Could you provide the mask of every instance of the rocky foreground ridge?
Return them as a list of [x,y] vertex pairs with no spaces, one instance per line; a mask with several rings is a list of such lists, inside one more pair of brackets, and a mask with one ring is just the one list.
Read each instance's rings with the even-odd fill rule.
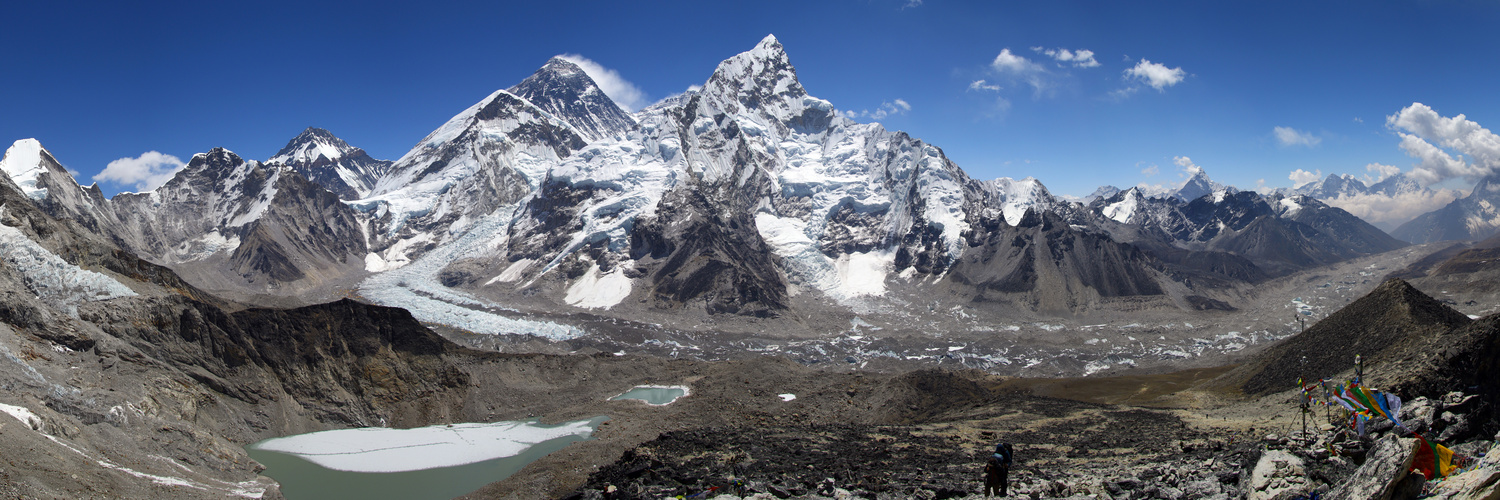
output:
[[[749,426],[690,430],[665,434],[626,453],[619,461],[592,474],[587,484],[569,498],[652,498],[709,491],[730,493],[716,498],[978,498],[983,459],[991,442],[1014,442],[1019,460],[1012,474],[1012,492],[1029,498],[1305,498],[1315,494],[1322,498],[1496,498],[1500,493],[1500,419],[1496,363],[1500,350],[1500,316],[1471,320],[1398,280],[1390,280],[1347,308],[1220,376],[1192,382],[1189,390],[1141,400],[1147,407],[1039,398],[1041,384],[907,377],[931,395],[924,412],[897,425]],[[1372,419],[1361,437],[1336,408],[1312,407],[1304,432],[1294,383],[1300,377],[1349,380],[1356,352],[1366,359],[1366,381],[1407,399],[1399,412],[1404,429],[1383,418]],[[1447,478],[1432,482],[1411,471],[1418,435],[1453,449],[1459,469]],[[1142,394],[1170,380],[1162,376],[1151,382],[1082,382],[1069,393],[1076,398],[1099,393],[1081,386],[1108,387],[1115,403],[1136,388]]]

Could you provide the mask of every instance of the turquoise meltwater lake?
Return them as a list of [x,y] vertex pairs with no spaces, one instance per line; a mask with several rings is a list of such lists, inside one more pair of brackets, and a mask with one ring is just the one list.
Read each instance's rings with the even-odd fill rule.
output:
[[682,386],[638,386],[610,400],[618,400],[634,399],[643,401],[651,405],[667,405],[688,394],[687,388]]

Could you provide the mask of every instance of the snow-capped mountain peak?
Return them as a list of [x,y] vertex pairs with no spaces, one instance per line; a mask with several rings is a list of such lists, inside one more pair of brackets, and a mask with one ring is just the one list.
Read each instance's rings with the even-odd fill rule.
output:
[[32,199],[41,199],[47,197],[48,191],[45,187],[38,184],[40,175],[46,172],[42,160],[44,154],[50,156],[35,138],[16,140],[0,161],[0,169],[18,185],[26,196]]
[[1349,174],[1331,174],[1327,177],[1295,188],[1289,192],[1301,194],[1321,199],[1336,199],[1344,197],[1368,194],[1371,190],[1361,181]]
[[618,136],[636,127],[636,120],[622,109],[599,88],[597,84],[582,68],[562,57],[554,57],[532,75],[506,91],[533,104],[572,126],[574,130],[590,142],[605,138]]
[[810,98],[798,80],[794,69],[783,47],[773,35],[769,35],[752,49],[722,61],[701,91],[706,96],[722,111],[732,115],[754,110],[781,121],[785,121],[800,114],[806,107],[832,107],[825,101]]
[[302,162],[311,163],[317,161],[320,157],[329,160],[337,160],[343,157],[348,152],[355,149],[325,129],[308,127],[267,162],[287,165]]
[[1193,169],[1192,176],[1184,182],[1181,188],[1171,195],[1185,202],[1194,200],[1203,196],[1222,190],[1225,186],[1211,180],[1200,166]]
[[305,177],[345,200],[361,198],[370,192],[377,181],[389,171],[392,161],[371,159],[362,149],[351,146],[325,129],[308,127],[266,162],[282,164],[300,173]]
[[1039,180],[1029,176],[1018,181],[1009,177],[996,179],[983,184],[990,190],[988,204],[999,204],[1002,215],[1007,223],[1013,226],[1017,226],[1025,215],[1028,209],[1043,210],[1049,210],[1056,204],[1056,200]]
[[1122,192],[1118,192],[1112,196],[1105,198],[1106,202],[1101,211],[1105,217],[1121,223],[1130,223],[1134,217],[1145,198],[1138,188],[1133,187]]
[[1099,187],[1094,191],[1080,200],[1082,203],[1087,204],[1091,203],[1095,200],[1102,199],[1107,199],[1123,191],[1119,188],[1112,185],[1104,185]]
[[1392,197],[1421,192],[1428,191],[1428,188],[1423,187],[1420,183],[1407,172],[1400,172],[1389,176],[1369,186],[1368,191],[1372,193],[1377,193]]

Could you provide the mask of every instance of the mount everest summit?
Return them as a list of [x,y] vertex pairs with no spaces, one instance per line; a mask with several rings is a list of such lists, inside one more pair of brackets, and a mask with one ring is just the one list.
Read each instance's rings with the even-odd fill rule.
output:
[[[104,198],[96,187],[83,188],[34,140],[19,141],[7,152],[3,169],[47,214],[76,222],[151,261],[172,267],[200,287],[250,301],[321,300],[353,293],[425,314],[408,300],[436,301],[466,317],[521,305],[537,311],[580,309],[632,317],[780,316],[809,307],[865,311],[936,293],[942,301],[1074,314],[1126,299],[1179,308],[1230,307],[1235,295],[1220,290],[1405,245],[1340,209],[1299,194],[1261,195],[1213,183],[1201,169],[1174,193],[1102,190],[1087,205],[1054,198],[1037,179],[973,180],[935,146],[901,132],[850,120],[803,88],[784,48],[773,36],[721,63],[700,87],[630,114],[619,107],[576,65],[556,57],[520,83],[493,93],[444,123],[396,161],[375,160],[322,129],[308,128],[263,163],[218,148],[195,156],[172,180],[152,191]],[[423,319],[451,325],[452,311]]]

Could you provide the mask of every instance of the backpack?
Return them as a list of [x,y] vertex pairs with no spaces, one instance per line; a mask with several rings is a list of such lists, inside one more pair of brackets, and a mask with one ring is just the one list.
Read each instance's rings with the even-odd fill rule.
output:
[[999,461],[1001,465],[1008,466],[1012,463],[1013,457],[1013,447],[1008,443],[997,443],[995,450],[994,457]]

